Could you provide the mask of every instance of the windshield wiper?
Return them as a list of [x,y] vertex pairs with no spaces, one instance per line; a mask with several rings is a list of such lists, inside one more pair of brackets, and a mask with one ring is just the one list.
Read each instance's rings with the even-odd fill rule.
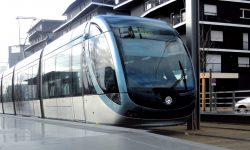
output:
[[187,86],[186,75],[183,67],[180,61],[177,62],[179,62],[179,66],[182,73],[181,78],[175,81],[175,82],[171,87],[171,89],[175,87],[179,84],[179,82],[183,80],[184,84],[185,90],[187,90]]

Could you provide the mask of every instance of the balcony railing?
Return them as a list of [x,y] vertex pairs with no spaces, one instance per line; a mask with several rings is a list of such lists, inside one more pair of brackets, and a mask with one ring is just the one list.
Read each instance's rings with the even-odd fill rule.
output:
[[147,11],[155,7],[168,1],[170,0],[149,0],[145,2],[144,10]]
[[[115,4],[119,4],[130,0],[119,0],[116,2],[119,2]],[[117,0],[113,0],[115,1]]]
[[185,9],[183,12],[181,9],[180,13],[172,13],[170,16],[171,23],[173,26],[186,21],[186,16]]
[[103,4],[114,5],[115,3],[115,1],[113,0],[88,0],[91,2],[102,3]]
[[209,72],[210,68],[212,72],[221,72],[221,63],[206,63],[206,72]]

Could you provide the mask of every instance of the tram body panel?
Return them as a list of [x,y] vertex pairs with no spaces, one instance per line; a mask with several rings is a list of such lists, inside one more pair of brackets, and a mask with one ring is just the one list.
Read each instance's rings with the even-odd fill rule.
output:
[[20,101],[15,103],[18,104],[16,109],[17,110],[19,110],[19,114],[18,111],[17,111],[17,115],[32,116],[34,116],[34,107],[32,101]]
[[65,97],[67,98],[62,98],[44,99],[43,101],[44,105],[44,109],[45,117],[48,118],[53,118],[71,120],[85,121],[83,103],[82,97]]
[[15,106],[16,110],[16,114],[18,115],[31,116],[37,117],[41,117],[40,101],[41,100],[31,100],[29,101],[19,101],[15,102],[16,108]]
[[104,95],[87,95],[85,96],[84,97],[84,103],[86,115],[86,122],[100,124],[98,123],[109,124],[117,124],[121,118],[121,116],[108,107],[107,106],[103,101]]
[[0,113],[4,113],[3,109],[2,96],[2,74],[0,74]]
[[4,113],[3,109],[2,96],[2,74],[0,74],[0,113]]
[[33,100],[32,103],[33,101],[34,111],[34,116],[41,117],[42,117],[41,114],[41,105],[40,100]]
[[2,84],[2,98],[4,113],[9,114],[15,114],[15,108],[12,95],[14,91],[13,92],[13,87],[12,83],[13,79],[13,75],[14,67],[11,68],[7,70],[7,71],[3,73]]
[[73,114],[72,99],[73,98],[69,97],[67,98],[57,98],[57,100],[55,101],[57,101],[58,117],[60,119],[64,119],[73,120],[74,115]]
[[4,109],[4,113],[9,114],[13,114],[14,116],[15,112],[14,109],[13,102],[4,102],[3,105]]
[[79,97],[72,97],[72,105],[74,113],[74,117],[73,120],[85,121],[85,115],[84,104],[83,97],[81,96]]
[[3,113],[3,108],[2,110],[3,106],[2,108],[3,103],[0,103],[0,113]]
[[58,108],[56,98],[54,99],[43,99],[44,114],[45,118],[56,118],[60,117],[58,115]]

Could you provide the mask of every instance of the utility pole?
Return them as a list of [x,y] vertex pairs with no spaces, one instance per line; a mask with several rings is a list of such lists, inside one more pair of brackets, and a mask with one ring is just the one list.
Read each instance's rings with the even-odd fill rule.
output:
[[185,1],[186,7],[186,31],[187,47],[191,50],[191,54],[194,66],[195,75],[197,80],[196,81],[196,85],[197,89],[196,90],[196,94],[195,109],[190,119],[188,120],[187,127],[188,130],[199,130],[200,128],[200,83],[199,85],[200,79],[200,62],[199,58],[200,56],[199,43],[200,45],[199,36],[199,0],[187,0]]
[[21,41],[21,30],[20,19],[30,19],[34,21],[38,18],[34,17],[28,17],[18,16],[17,15],[16,20],[18,20],[18,24],[19,34],[19,42],[20,50],[22,54],[23,60],[25,58],[24,47],[26,43],[26,41],[25,39],[25,43],[22,44]]

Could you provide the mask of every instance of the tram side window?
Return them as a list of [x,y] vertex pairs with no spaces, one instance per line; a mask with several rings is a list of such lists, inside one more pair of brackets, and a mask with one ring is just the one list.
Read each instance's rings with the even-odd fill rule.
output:
[[20,74],[19,80],[20,84],[20,91],[21,93],[20,92],[21,97],[20,100],[23,101],[28,100],[28,86],[27,82],[28,70],[26,69],[27,70],[23,70]]
[[24,101],[28,101],[29,99],[29,90],[28,85],[29,73],[29,69],[25,69],[27,70],[24,70],[23,74],[22,87],[23,99]]
[[[36,100],[38,99],[37,88],[38,87],[37,84],[38,84],[37,81],[38,65],[34,65],[21,72],[21,74],[16,75],[18,76],[17,81],[20,83],[17,83],[17,91],[20,91],[20,94],[22,99],[21,100],[25,101],[32,100]],[[21,99],[20,98],[16,98],[19,99]]]
[[10,75],[4,78],[3,79],[3,92],[2,90],[3,94],[2,92],[3,96],[3,102],[12,102],[12,76]]
[[2,103],[2,80],[0,76],[0,103]]
[[17,87],[16,85],[17,89],[14,90],[17,91],[16,96],[18,97],[14,99],[18,101],[20,101],[24,100],[23,83],[22,85],[24,78],[24,71],[20,72],[17,74],[17,82],[16,80],[17,84]]
[[117,93],[118,91],[118,89],[116,77],[115,73],[114,66],[111,55],[109,46],[105,37],[104,34],[100,34],[102,35],[96,36],[90,39],[90,53],[92,61],[92,64],[96,78],[99,84],[99,85],[104,92],[105,93]]
[[48,59],[44,61],[43,65],[43,69],[42,84],[42,93],[43,98],[51,98],[55,97],[55,80],[54,82],[55,76],[54,78],[55,72],[55,56],[54,56],[50,58],[48,58]]
[[79,44],[75,46],[72,49],[72,57],[71,55],[72,59],[72,90],[73,96],[79,96],[81,95],[82,87],[80,75],[81,69],[81,58],[82,48],[82,44]]
[[54,79],[55,87],[55,92],[56,92],[55,96],[58,97],[63,97],[70,96],[71,92],[72,94],[71,88],[72,90],[71,75],[72,75],[70,71],[70,60],[71,50],[69,49],[67,50],[62,52],[58,54],[57,53],[56,60],[56,64],[55,81]]
[[0,75],[0,103],[2,103],[2,80]]
[[6,88],[6,79],[3,78],[2,81],[2,102],[6,102],[6,91],[7,93]]
[[21,97],[22,92],[21,91],[21,87],[20,78],[21,72],[17,72],[19,73],[15,73],[15,80],[14,84],[15,82],[14,89],[15,90],[14,97],[15,101],[21,101],[22,95]]
[[30,82],[32,86],[32,99],[34,100],[38,100],[38,79],[37,81],[38,75],[38,70],[39,68],[38,63],[36,66],[35,64],[32,68],[32,75],[31,82]]
[[83,54],[82,70],[83,78],[82,77],[83,82],[83,88],[84,94],[96,94],[96,91],[95,90],[92,82],[91,79],[88,66],[87,65],[86,56],[87,58],[85,51]]
[[28,68],[30,69],[26,69],[28,70],[27,79],[27,86],[28,96],[28,100],[32,100],[33,98],[33,90],[32,92],[33,87],[32,83],[33,73],[32,67]]

